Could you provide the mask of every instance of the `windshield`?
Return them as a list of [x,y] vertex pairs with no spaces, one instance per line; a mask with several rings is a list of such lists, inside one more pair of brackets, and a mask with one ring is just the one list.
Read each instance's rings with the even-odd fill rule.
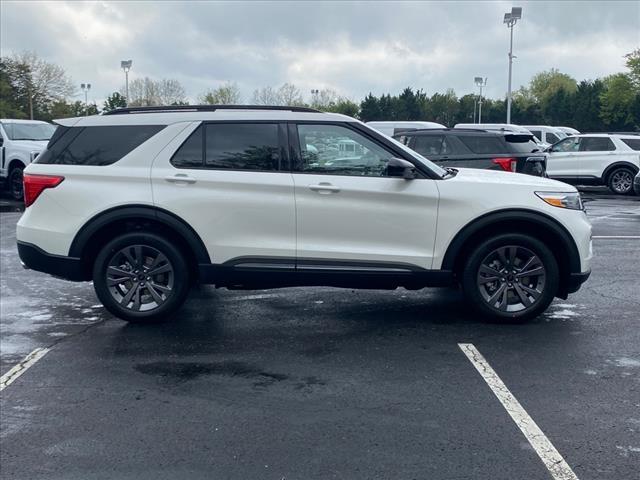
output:
[[390,138],[391,141],[400,148],[411,156],[425,165],[431,170],[441,177],[444,177],[448,175],[448,171],[434,163],[413,150],[404,145],[394,138]]
[[3,126],[10,140],[48,141],[51,137],[56,128],[55,126],[47,123],[4,123]]

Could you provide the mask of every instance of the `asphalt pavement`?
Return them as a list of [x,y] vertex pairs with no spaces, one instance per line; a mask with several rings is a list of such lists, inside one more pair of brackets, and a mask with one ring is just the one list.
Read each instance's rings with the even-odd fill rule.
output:
[[50,350],[0,393],[0,477],[4,479],[483,479],[550,479],[551,475],[522,432],[460,348],[461,343],[473,344],[580,479],[624,480],[640,478],[640,238],[640,225],[640,198],[608,196],[597,192],[585,194],[588,215],[594,224],[595,252],[592,276],[580,291],[565,300],[556,300],[544,315],[522,326],[480,322],[456,290],[365,291],[331,288],[294,288],[264,291],[231,291],[209,287],[197,288],[172,323],[150,326],[131,325],[112,317],[100,306],[89,283],[70,283],[20,268],[15,247],[15,226],[20,214],[12,202],[0,201],[0,374],[5,374],[37,347]]

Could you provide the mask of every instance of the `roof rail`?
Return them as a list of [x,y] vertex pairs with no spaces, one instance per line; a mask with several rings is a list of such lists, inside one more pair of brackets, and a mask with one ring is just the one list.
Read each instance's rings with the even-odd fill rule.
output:
[[318,110],[307,107],[289,106],[242,105],[172,105],[170,106],[150,106],[130,107],[118,108],[102,114],[105,115],[131,114],[144,113],[162,113],[185,112],[210,112],[220,110],[254,110],[302,112],[322,113]]
[[619,131],[617,132],[606,132],[607,134],[622,135],[640,135],[640,132],[623,132]]

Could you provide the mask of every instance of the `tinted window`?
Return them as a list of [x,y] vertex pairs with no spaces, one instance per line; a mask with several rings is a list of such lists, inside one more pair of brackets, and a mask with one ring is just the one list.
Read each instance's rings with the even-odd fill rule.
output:
[[632,149],[636,151],[640,151],[640,138],[636,139],[621,139],[624,143]]
[[275,171],[279,169],[280,155],[277,124],[228,124],[206,124],[205,153],[205,164],[207,168],[246,170]]
[[582,141],[580,151],[611,151],[615,150],[615,146],[609,137],[584,137]]
[[432,156],[436,156],[441,154],[442,147],[443,137],[442,135],[418,135],[415,139],[415,143],[413,149],[422,155],[427,157]]
[[385,176],[387,162],[393,155],[384,148],[358,133],[345,127],[334,125],[303,125],[298,125],[298,131],[301,154],[301,164],[297,166],[298,170],[307,173],[323,173],[333,175]]
[[446,155],[453,154],[455,151],[454,141],[452,137],[448,137],[446,135],[443,139],[442,147],[441,151],[441,155]]
[[580,137],[569,137],[554,145],[551,150],[553,152],[574,152],[579,150],[581,139]]
[[547,132],[546,135],[546,139],[547,143],[551,143],[552,144],[558,142],[560,139],[557,135],[551,132]]
[[35,163],[102,166],[113,164],[143,143],[165,126],[117,126],[70,128],[65,132],[42,154],[37,157]]
[[175,153],[171,159],[171,164],[177,168],[202,168],[204,164],[203,149],[203,127],[199,126]]
[[48,141],[51,137],[56,127],[53,125],[46,123],[4,123],[3,126],[9,139],[14,140],[41,141]]
[[473,153],[482,154],[507,153],[504,146],[496,136],[492,135],[483,136],[479,135],[470,135],[468,136],[459,136],[460,139]]
[[539,141],[542,140],[542,131],[540,130],[535,130],[529,129],[529,130]]
[[532,135],[521,135],[515,134],[513,135],[505,135],[505,139],[507,146],[511,152],[516,153],[528,153],[539,152],[541,149],[539,145],[534,141]]

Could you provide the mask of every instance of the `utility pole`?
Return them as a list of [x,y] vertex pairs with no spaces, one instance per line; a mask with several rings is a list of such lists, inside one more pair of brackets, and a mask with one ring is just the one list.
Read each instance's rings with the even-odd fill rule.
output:
[[505,13],[503,23],[507,25],[510,30],[510,47],[508,55],[509,61],[508,82],[507,105],[507,117],[506,121],[509,125],[511,122],[512,89],[512,64],[514,56],[513,53],[513,29],[518,20],[522,18],[522,7],[513,7],[510,13]]

